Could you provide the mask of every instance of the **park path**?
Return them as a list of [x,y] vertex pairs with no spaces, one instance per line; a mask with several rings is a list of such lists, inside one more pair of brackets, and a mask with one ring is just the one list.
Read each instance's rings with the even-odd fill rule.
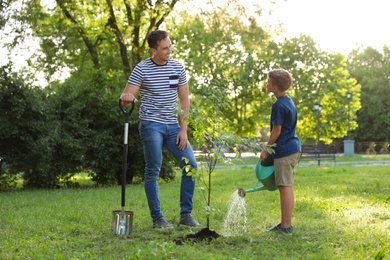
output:
[[[390,160],[376,160],[372,161],[357,161],[343,162],[323,161],[320,162],[320,166],[337,166],[344,165],[365,166],[371,166],[390,165]],[[236,165],[230,166],[218,164],[214,167],[217,168],[255,168],[256,164]],[[318,166],[318,162],[316,161],[312,161],[314,162],[302,162],[298,163],[297,167],[305,167]]]
[[[322,161],[320,162],[321,166],[328,166],[343,165],[368,166],[388,165],[390,165],[390,160],[375,160],[371,161],[360,161],[342,162]],[[299,163],[298,167],[299,166],[316,166],[319,164],[316,162],[306,162],[304,163]]]

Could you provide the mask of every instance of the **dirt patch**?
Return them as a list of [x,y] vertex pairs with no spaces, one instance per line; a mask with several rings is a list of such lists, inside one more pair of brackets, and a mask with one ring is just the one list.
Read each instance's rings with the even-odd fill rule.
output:
[[194,234],[188,234],[181,238],[175,239],[174,241],[177,245],[181,245],[186,242],[198,242],[203,241],[205,240],[210,241],[219,237],[220,236],[218,233],[207,228],[205,228]]

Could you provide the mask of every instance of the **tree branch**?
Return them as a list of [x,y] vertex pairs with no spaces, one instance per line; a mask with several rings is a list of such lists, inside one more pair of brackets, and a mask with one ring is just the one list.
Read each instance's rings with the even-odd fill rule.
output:
[[125,46],[122,35],[118,27],[116,18],[114,12],[111,0],[106,0],[109,10],[110,16],[108,20],[108,23],[113,32],[114,32],[116,41],[118,44],[120,51],[121,58],[123,66],[123,70],[125,74],[125,75],[129,75],[131,71],[130,70],[129,60],[128,60],[126,44]]
[[91,41],[84,30],[76,20],[65,7],[62,1],[58,0],[56,0],[57,3],[63,12],[66,18],[70,20],[75,26],[78,32],[82,38],[84,43],[86,46],[91,56],[92,61],[96,69],[100,68],[100,64],[99,60],[98,53],[96,50],[95,46]]

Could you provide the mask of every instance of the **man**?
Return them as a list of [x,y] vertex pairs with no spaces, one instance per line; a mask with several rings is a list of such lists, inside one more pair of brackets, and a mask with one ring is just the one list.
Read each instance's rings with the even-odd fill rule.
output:
[[[153,223],[153,227],[162,228],[169,228],[173,227],[165,218],[161,210],[158,192],[158,182],[160,170],[162,163],[162,148],[165,147],[174,157],[181,167],[182,171],[180,194],[180,226],[201,226],[191,215],[193,207],[193,197],[196,183],[188,173],[198,168],[192,148],[188,141],[185,117],[189,110],[190,102],[185,67],[180,63],[170,58],[172,44],[167,31],[157,30],[150,33],[147,38],[148,43],[152,56],[138,64],[133,71],[121,96],[123,106],[127,106],[136,101],[135,95],[140,91],[141,96],[139,133],[143,144],[144,156],[146,164],[144,186]],[[180,101],[180,117],[179,121],[176,113],[178,97]]]

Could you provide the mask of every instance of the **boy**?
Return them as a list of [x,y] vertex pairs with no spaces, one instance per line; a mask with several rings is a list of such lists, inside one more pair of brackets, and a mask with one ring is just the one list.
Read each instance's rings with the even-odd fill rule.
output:
[[[293,79],[292,75],[287,71],[283,69],[276,69],[269,72],[266,86],[268,91],[274,94],[277,99],[272,106],[270,125],[271,132],[268,145],[276,144],[274,148],[275,152],[272,156],[274,157],[275,179],[280,194],[281,214],[281,222],[267,231],[280,231],[284,233],[291,233],[293,229],[292,226],[292,215],[294,204],[294,195],[292,187],[294,179],[294,169],[299,159],[300,153],[300,141],[296,134],[297,116],[297,110],[291,98],[285,93],[291,86]],[[260,160],[262,161],[271,156],[267,151],[261,151]]]

